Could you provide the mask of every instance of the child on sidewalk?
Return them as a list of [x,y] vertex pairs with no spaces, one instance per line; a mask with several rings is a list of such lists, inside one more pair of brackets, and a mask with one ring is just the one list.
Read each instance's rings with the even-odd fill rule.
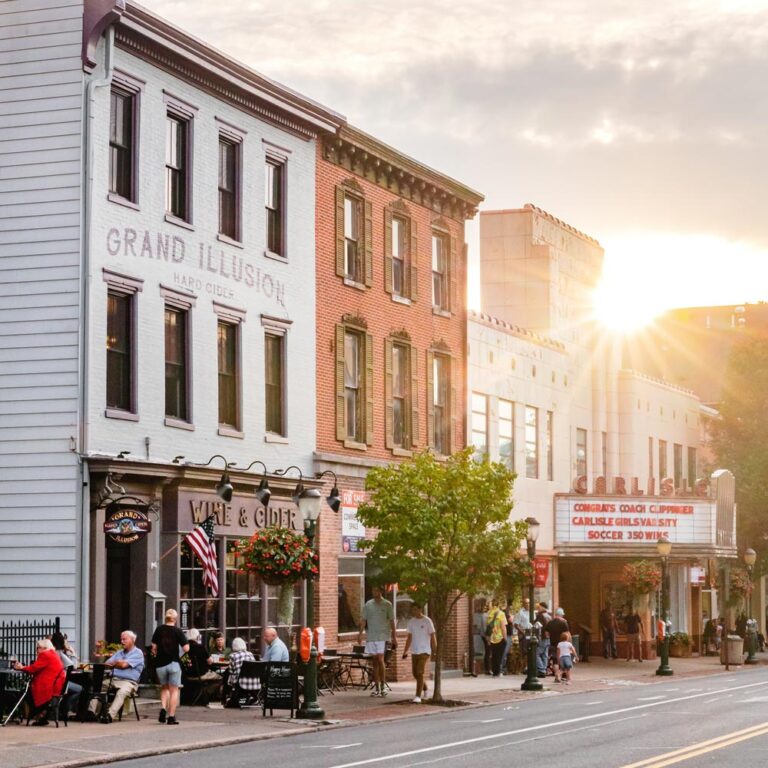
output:
[[561,640],[557,646],[557,652],[558,666],[564,677],[564,681],[566,685],[571,685],[571,672],[573,665],[577,659],[577,655],[576,650],[572,644],[572,637],[570,632],[564,632],[561,636]]

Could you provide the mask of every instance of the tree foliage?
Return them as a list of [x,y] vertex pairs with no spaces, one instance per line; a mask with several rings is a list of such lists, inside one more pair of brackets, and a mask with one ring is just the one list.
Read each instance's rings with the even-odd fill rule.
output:
[[748,335],[732,349],[725,375],[723,395],[720,407],[721,420],[715,425],[712,442],[719,466],[729,469],[735,475],[739,538],[747,546],[751,546],[765,557],[767,547],[764,538],[768,512],[768,339]]
[[447,623],[460,597],[468,593],[495,592],[500,588],[502,566],[518,549],[525,532],[525,524],[509,522],[512,505],[512,487],[515,475],[500,463],[473,461],[470,448],[442,461],[428,452],[420,453],[411,461],[373,469],[367,475],[366,487],[371,498],[358,509],[358,517],[365,526],[379,531],[375,538],[362,544],[368,551],[368,563],[383,583],[397,583],[400,590],[408,590],[416,600],[427,604],[437,633],[437,657],[434,700],[441,701],[440,674]]

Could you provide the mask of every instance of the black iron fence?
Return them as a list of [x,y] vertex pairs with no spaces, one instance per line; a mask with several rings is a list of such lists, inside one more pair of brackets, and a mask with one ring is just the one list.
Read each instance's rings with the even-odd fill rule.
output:
[[0,622],[0,659],[16,658],[23,664],[30,664],[36,657],[37,652],[36,645],[38,641],[60,631],[60,620],[57,616],[54,620],[40,621]]

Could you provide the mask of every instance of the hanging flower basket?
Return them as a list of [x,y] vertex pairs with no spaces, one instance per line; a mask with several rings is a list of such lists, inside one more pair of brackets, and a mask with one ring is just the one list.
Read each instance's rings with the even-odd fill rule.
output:
[[622,572],[622,582],[629,596],[634,598],[654,592],[661,586],[661,569],[656,563],[646,560],[639,560],[625,565]]
[[268,528],[256,532],[247,542],[236,547],[240,573],[254,573],[267,584],[277,586],[296,583],[308,579],[317,579],[319,574],[317,553],[309,547],[308,537],[287,528]]

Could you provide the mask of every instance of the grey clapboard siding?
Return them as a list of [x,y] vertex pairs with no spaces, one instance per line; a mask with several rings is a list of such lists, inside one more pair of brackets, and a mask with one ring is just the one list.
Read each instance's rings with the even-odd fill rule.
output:
[[83,79],[79,58],[83,7],[80,0],[17,0],[0,4],[0,231],[0,620],[61,616],[63,628],[74,637],[77,597],[78,464],[69,440],[78,434],[78,359],[81,180],[81,126]]

